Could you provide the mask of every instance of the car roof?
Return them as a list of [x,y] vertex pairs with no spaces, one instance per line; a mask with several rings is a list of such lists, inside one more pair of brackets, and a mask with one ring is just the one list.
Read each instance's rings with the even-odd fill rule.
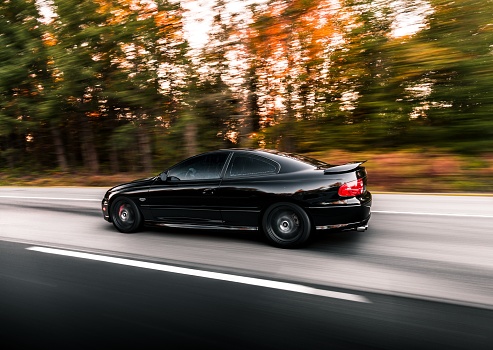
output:
[[262,156],[278,162],[284,170],[283,172],[287,171],[288,172],[299,170],[307,169],[320,168],[326,168],[330,166],[330,164],[308,157],[298,154],[294,153],[282,152],[277,150],[267,149],[237,148],[232,148],[230,149],[223,149],[220,151],[225,151],[239,153],[250,153]]

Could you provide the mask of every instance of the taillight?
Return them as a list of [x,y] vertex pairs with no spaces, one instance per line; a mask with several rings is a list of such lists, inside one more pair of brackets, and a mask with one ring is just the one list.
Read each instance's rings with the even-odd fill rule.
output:
[[346,183],[341,186],[338,191],[338,195],[342,197],[351,197],[360,195],[364,193],[364,183],[362,178],[359,178],[359,179]]

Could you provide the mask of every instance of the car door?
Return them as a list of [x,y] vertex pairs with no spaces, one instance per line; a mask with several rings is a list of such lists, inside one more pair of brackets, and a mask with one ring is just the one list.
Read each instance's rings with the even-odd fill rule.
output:
[[155,220],[169,224],[182,224],[209,225],[220,224],[222,220],[218,201],[217,190],[221,182],[221,176],[225,164],[230,152],[226,151],[219,151],[204,154],[187,159],[168,170],[166,180],[157,180],[151,187],[148,194],[147,203]]
[[221,185],[217,193],[221,198],[221,212],[225,225],[246,228],[254,228],[258,227],[261,208],[270,200],[270,192],[277,175],[280,169],[280,165],[275,161],[247,152],[235,152],[224,175]]

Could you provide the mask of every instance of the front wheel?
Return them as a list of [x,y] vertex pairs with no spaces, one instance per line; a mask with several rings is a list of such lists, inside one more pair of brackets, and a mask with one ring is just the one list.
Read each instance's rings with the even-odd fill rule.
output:
[[264,214],[262,221],[262,226],[264,233],[269,241],[274,245],[283,248],[293,248],[301,245],[306,242],[310,235],[311,231],[311,223],[309,218],[305,211],[302,208],[295,204],[289,203],[278,203],[269,207]]
[[129,233],[136,232],[141,226],[142,221],[142,217],[140,212],[135,203],[129,199],[125,197],[120,197],[115,200],[111,206],[111,218],[114,225],[120,232],[125,233]]

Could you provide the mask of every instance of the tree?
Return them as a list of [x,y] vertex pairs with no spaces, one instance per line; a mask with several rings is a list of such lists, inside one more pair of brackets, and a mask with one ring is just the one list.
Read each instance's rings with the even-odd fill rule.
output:
[[110,65],[108,71],[105,97],[109,98],[119,109],[118,118],[132,123],[135,127],[143,168],[147,171],[152,171],[152,157],[151,140],[157,125],[168,115],[175,113],[180,101],[180,91],[185,84],[183,78],[178,78],[184,71],[183,65],[186,61],[184,56],[187,48],[186,43],[183,37],[181,17],[182,11],[179,5],[166,1],[158,1],[154,3],[145,3],[121,0],[116,4],[110,4],[115,15],[109,18],[107,25],[111,42],[120,43],[105,53]]
[[[44,118],[50,118],[52,126],[64,128],[65,133],[73,134],[79,142],[80,150],[85,167],[92,172],[98,172],[100,168],[100,163],[96,145],[95,122],[100,104],[98,93],[102,90],[103,82],[101,72],[105,64],[104,60],[100,59],[99,53],[105,45],[104,36],[107,29],[104,25],[108,15],[100,12],[98,4],[93,1],[69,0],[54,0],[54,6],[57,16],[53,22],[49,23],[46,35],[50,39],[48,49],[51,60],[50,65],[51,74],[54,81],[46,92],[47,98],[43,108]],[[67,125],[77,125],[77,130],[67,130]]]
[[280,148],[289,151],[296,151],[296,122],[302,120],[313,119],[316,114],[320,112],[319,101],[323,91],[324,67],[327,61],[327,51],[330,45],[334,29],[331,19],[333,13],[330,9],[331,5],[329,1],[318,0],[308,1],[270,1],[266,7],[259,9],[253,8],[253,22],[249,34],[250,48],[253,55],[251,64],[255,69],[255,73],[250,73],[250,78],[256,89],[255,94],[262,126],[276,126],[274,134],[275,142]]
[[391,146],[394,141],[406,131],[405,122],[408,118],[403,104],[399,103],[403,89],[399,78],[395,76],[394,56],[391,47],[392,42],[400,40],[391,37],[392,25],[392,12],[387,3],[380,2],[375,5],[373,1],[365,0],[349,0],[344,3],[350,14],[351,22],[348,31],[343,34],[344,44],[333,52],[331,59],[332,64],[330,68],[332,83],[334,87],[336,106],[339,110],[339,122],[358,133],[359,137],[375,144]]
[[430,87],[430,94],[423,96],[422,105],[427,108],[423,112],[423,125],[440,144],[462,150],[480,152],[490,149],[493,145],[493,122],[491,118],[491,110],[493,106],[493,57],[492,53],[493,29],[491,18],[493,11],[493,1],[463,0],[453,1],[435,0],[431,2],[435,10],[430,22],[429,30],[423,31],[416,39],[415,45],[429,45],[428,55],[425,60],[427,81]]
[[54,149],[58,166],[61,170],[66,171],[68,167],[65,154],[65,150],[61,141],[60,132],[57,125],[51,122],[47,115],[46,106],[54,103],[49,92],[52,80],[49,65],[50,60],[46,44],[47,40],[45,28],[39,21],[39,14],[34,1],[24,0],[13,0],[0,3],[0,39],[2,62],[0,73],[1,104],[0,113],[1,138],[4,145],[0,148],[10,159],[10,166],[14,166],[16,161],[28,160],[32,167],[43,164],[49,166],[54,166],[51,155],[51,149]]
[[231,59],[231,55],[235,50],[235,44],[234,33],[236,29],[236,24],[234,20],[235,14],[229,14],[226,10],[226,3],[222,0],[218,0],[214,7],[214,14],[209,34],[209,40],[202,49],[200,55],[192,59],[196,68],[191,76],[187,101],[191,108],[189,121],[201,130],[196,141],[203,145],[202,149],[209,149],[221,147],[226,147],[239,143],[239,134],[238,125],[241,118],[239,93],[238,88],[241,77],[235,69],[235,62]]
[[[134,137],[140,153],[141,166],[147,171],[152,171],[152,144],[155,126],[176,110],[179,85],[183,83],[183,79],[177,78],[181,73],[178,68],[182,61],[187,46],[182,36],[181,8],[166,1],[146,2],[121,0],[117,1],[93,0],[82,1],[76,0],[54,0],[57,19],[51,23],[49,34],[54,44],[49,48],[53,59],[53,74],[58,79],[53,90],[55,96],[50,101],[60,101],[51,108],[61,110],[63,118],[76,121],[77,129],[75,133],[80,141],[82,158],[87,169],[97,173],[101,157],[109,157],[113,170],[118,168],[118,150],[122,147],[121,143],[106,145],[107,141],[99,142],[98,130],[109,131],[130,122],[137,132],[127,134]],[[129,132],[133,129],[126,127],[118,130]],[[108,148],[111,152],[102,152]],[[130,143],[127,148],[133,147]]]

